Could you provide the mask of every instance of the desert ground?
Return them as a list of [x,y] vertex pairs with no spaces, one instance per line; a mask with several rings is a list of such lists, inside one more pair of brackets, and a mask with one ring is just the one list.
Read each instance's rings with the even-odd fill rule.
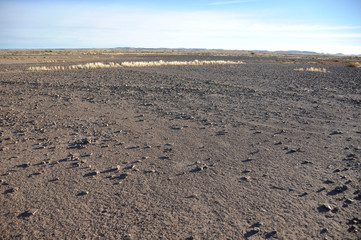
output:
[[[120,49],[92,49],[64,50],[0,50],[0,239],[223,239],[361,239],[361,78],[360,57],[331,55],[235,51]],[[172,65],[152,66],[122,66],[122,62],[161,61],[167,63],[173,61],[231,61],[239,64]],[[75,65],[94,63],[118,63],[117,67],[71,69]]]

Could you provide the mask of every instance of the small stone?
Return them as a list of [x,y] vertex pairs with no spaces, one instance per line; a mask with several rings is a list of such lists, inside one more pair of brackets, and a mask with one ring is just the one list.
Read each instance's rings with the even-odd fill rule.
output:
[[254,227],[259,227],[263,226],[263,222],[260,221],[256,223],[251,226],[253,227],[256,228]]
[[249,176],[243,176],[245,177],[241,177],[242,182],[243,181],[248,181],[246,182],[250,181],[251,177]]
[[6,151],[10,149],[7,147],[2,147],[1,149],[0,147],[0,151]]
[[40,209],[33,208],[31,209],[26,211],[22,213],[17,217],[20,218],[24,218],[29,217],[35,215],[38,211]]
[[337,193],[341,193],[347,190],[349,188],[345,185],[341,186],[338,186],[333,190]]
[[276,237],[277,233],[277,231],[273,230],[275,231],[270,231],[272,232],[267,233],[266,238]]
[[13,187],[15,188],[11,188],[5,191],[5,193],[13,193],[19,190],[19,188],[17,187]]
[[342,132],[340,131],[334,131],[329,134],[331,135],[335,135],[342,134]]
[[82,196],[87,195],[90,193],[87,191],[82,191],[78,193],[77,196]]
[[350,204],[354,202],[353,201],[352,199],[346,199],[345,202],[346,204]]
[[260,232],[260,228],[259,227],[255,227],[252,229],[252,233],[255,233],[253,234]]
[[17,166],[17,167],[26,168],[30,166],[30,163],[29,162],[22,164]]
[[153,169],[149,169],[151,170],[145,170],[144,173],[153,173],[157,172]]
[[86,177],[87,177],[99,175],[101,173],[98,171],[95,171],[88,173],[83,176]]
[[247,174],[245,173],[250,173],[252,171],[248,169],[245,170],[241,173]]
[[327,228],[323,228],[320,233],[323,234],[328,232],[328,229]]
[[331,210],[332,209],[329,205],[325,204],[324,204],[320,206],[319,205],[318,210],[321,212],[327,212]]

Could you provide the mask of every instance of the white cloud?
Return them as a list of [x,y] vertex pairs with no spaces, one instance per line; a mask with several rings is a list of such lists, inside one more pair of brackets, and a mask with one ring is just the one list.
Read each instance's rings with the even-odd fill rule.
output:
[[223,5],[238,4],[243,3],[254,2],[258,0],[235,0],[233,1],[223,1],[213,2],[206,5],[214,6]]
[[[259,49],[280,50],[295,49],[321,51],[338,53],[344,49],[345,53],[361,53],[360,47],[354,42],[360,42],[361,34],[361,26],[305,24],[280,24],[254,13],[225,11],[216,10],[212,11],[170,11],[133,8],[116,5],[112,6],[106,5],[96,8],[91,5],[80,5],[69,8],[53,7],[50,12],[47,6],[40,7],[33,11],[26,6],[22,6],[21,11],[13,11],[5,17],[10,19],[5,24],[4,19],[0,17],[2,24],[0,32],[0,47],[11,42],[21,44],[25,42],[35,42],[36,46],[53,47],[119,47],[123,46],[138,47],[171,47],[245,49]],[[228,4],[239,3],[246,1],[223,1]],[[326,46],[330,51],[325,51]]]

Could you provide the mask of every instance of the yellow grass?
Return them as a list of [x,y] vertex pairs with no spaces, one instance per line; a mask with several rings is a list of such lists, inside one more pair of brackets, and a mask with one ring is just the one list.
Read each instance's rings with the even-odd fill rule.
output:
[[159,61],[151,61],[129,62],[122,62],[121,64],[112,62],[107,63],[97,62],[82,64],[66,66],[48,66],[50,67],[42,66],[36,66],[27,68],[30,71],[57,71],[61,70],[82,69],[108,68],[132,67],[160,66],[170,66],[193,65],[214,65],[237,64],[242,64],[245,62],[239,61],[227,61],[221,60],[201,61],[197,60],[191,61],[165,61],[161,60]]
[[318,72],[322,72],[324,73],[331,72],[329,71],[325,68],[317,68],[311,67],[309,68],[305,68],[307,69],[302,68],[294,69],[296,71],[303,71]]

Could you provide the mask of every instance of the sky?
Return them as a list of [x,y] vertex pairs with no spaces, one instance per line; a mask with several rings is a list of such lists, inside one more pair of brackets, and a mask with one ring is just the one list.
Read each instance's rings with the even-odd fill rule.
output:
[[361,0],[225,0],[184,0],[180,1],[142,0],[125,1],[121,0],[82,0],[78,1],[70,0],[0,0],[0,49],[35,48],[102,48],[125,47],[156,48],[197,48],[220,49],[255,50],[267,50],[271,51],[286,50],[314,51],[324,53],[361,54]]

